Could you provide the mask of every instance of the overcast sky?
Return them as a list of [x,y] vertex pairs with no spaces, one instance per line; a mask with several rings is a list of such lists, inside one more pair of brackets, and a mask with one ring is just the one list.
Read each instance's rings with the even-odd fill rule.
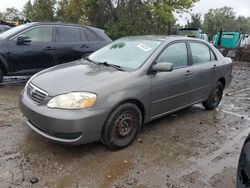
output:
[[[235,11],[237,14],[238,15],[250,16],[250,0],[201,0],[197,3],[196,3],[194,7],[192,12],[196,13],[200,12],[200,13],[204,14],[211,8],[219,8],[224,6],[228,6],[233,7]],[[7,7],[14,7],[18,9],[18,10],[22,10],[22,9],[24,5],[28,0],[0,0],[0,11],[4,11]],[[186,23],[186,19],[190,17],[189,16],[188,14],[184,14],[183,13],[182,18],[178,18],[180,23],[183,24],[185,24]]]

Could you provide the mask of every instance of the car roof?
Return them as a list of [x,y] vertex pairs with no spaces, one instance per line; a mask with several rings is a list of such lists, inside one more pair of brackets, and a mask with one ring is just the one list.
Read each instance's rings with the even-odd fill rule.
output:
[[81,27],[85,27],[93,29],[97,29],[101,30],[101,29],[90,26],[80,24],[70,23],[54,22],[31,22],[26,24],[30,24],[31,26],[42,25],[51,25],[66,26],[70,26]]
[[127,36],[122,38],[133,39],[138,39],[153,40],[160,41],[164,42],[170,40],[192,40],[203,41],[201,40],[196,38],[192,38],[183,36],[173,35],[142,35],[138,36]]

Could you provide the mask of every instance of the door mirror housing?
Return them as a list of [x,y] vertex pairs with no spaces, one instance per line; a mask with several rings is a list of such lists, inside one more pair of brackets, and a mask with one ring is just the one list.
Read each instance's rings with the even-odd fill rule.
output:
[[31,42],[32,41],[30,37],[23,35],[19,35],[21,36],[18,36],[17,40],[17,44],[20,44],[18,45],[22,44],[26,44]]
[[152,70],[155,72],[169,72],[173,71],[173,64],[168,62],[163,62],[161,63],[160,63],[153,65]]

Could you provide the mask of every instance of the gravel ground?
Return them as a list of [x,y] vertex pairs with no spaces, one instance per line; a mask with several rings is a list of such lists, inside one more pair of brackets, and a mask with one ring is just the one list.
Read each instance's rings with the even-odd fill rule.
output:
[[136,141],[126,149],[114,152],[107,150],[102,144],[98,143],[72,147],[55,144],[33,132],[25,123],[25,119],[18,109],[17,100],[26,80],[25,78],[6,78],[5,83],[0,86],[0,187],[45,187],[66,188],[70,187],[77,188],[104,188],[108,187],[125,188],[132,188],[191,187],[204,188],[209,187],[228,188],[235,187],[236,179],[236,170],[239,154],[244,140],[250,131],[250,63],[236,62],[234,68],[234,79],[230,87],[225,91],[223,101],[216,111],[205,111],[201,105],[196,105],[187,109],[152,122],[144,126]]

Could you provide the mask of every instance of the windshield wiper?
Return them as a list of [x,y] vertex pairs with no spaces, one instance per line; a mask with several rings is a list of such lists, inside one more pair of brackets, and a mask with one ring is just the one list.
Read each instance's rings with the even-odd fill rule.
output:
[[111,64],[107,62],[98,62],[90,59],[90,58],[87,57],[83,58],[89,62],[99,65],[108,66],[108,67],[112,67],[120,71],[125,71],[121,66],[113,64]]
[[88,61],[89,62],[96,64],[100,64],[97,62],[92,60],[88,57],[84,57],[83,59]]
[[98,64],[110,67],[112,67],[120,71],[125,71],[121,66],[113,64],[111,64],[107,62],[98,62]]

